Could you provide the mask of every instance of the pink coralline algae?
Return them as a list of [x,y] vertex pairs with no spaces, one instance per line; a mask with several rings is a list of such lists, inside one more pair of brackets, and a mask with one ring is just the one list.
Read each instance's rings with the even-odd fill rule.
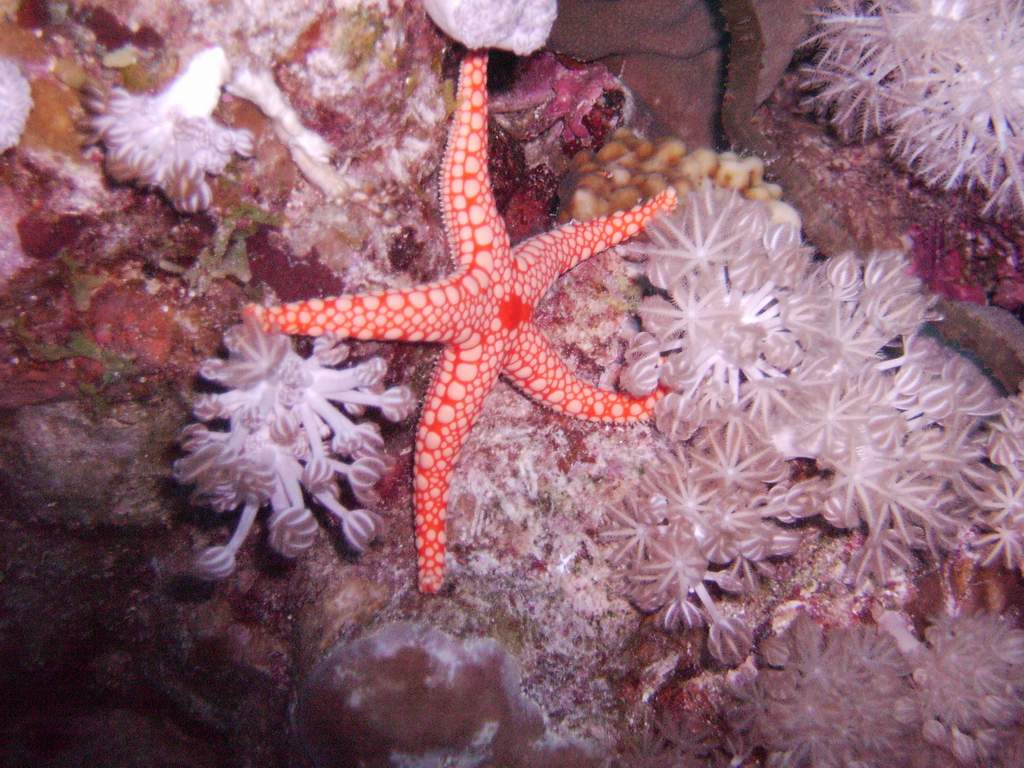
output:
[[915,274],[921,278],[931,291],[950,299],[985,304],[987,297],[983,288],[973,283],[967,269],[968,265],[959,250],[955,248],[941,249],[941,245],[937,248],[929,248],[921,234],[913,236],[912,265]]
[[602,64],[587,65],[544,51],[528,59],[519,66],[513,88],[494,97],[492,111],[496,114],[524,113],[514,118],[514,133],[522,139],[531,140],[551,131],[556,133],[565,154],[572,155],[582,149],[600,145],[622,122],[625,97],[623,86]]
[[[375,516],[366,508],[348,509],[342,504],[337,478],[344,479],[362,505],[376,501],[373,488],[389,464],[378,425],[352,421],[368,408],[376,408],[390,422],[407,418],[415,403],[407,387],[383,388],[385,365],[381,358],[371,358],[349,368],[335,368],[348,358],[348,348],[328,335],[318,339],[309,358],[298,356],[286,336],[265,333],[252,321],[229,330],[225,338],[229,359],[211,359],[202,364],[201,375],[228,388],[225,392],[200,396],[193,411],[201,423],[191,424],[182,433],[182,446],[187,455],[174,463],[174,476],[181,483],[195,483],[194,499],[225,514],[244,507],[236,531],[226,545],[208,548],[198,556],[195,573],[207,579],[222,579],[234,571],[236,555],[262,506],[269,504],[274,511],[267,522],[270,546],[283,555],[293,558],[311,545],[318,526],[305,500],[304,490],[340,521],[347,541],[357,551],[363,550],[376,533]],[[207,425],[228,424],[227,432]]]
[[992,304],[1016,312],[1024,303],[1024,273],[1021,269],[1021,256],[1024,249],[1024,229],[1012,218],[995,219],[978,215],[960,206],[940,214],[928,216],[909,230],[910,254],[913,271],[932,291],[949,299]]
[[1022,272],[1022,265],[1008,259],[1000,262],[997,268],[997,288],[992,300],[995,305],[1018,312],[1024,305],[1024,272]]
[[557,204],[559,179],[547,164],[541,163],[528,169],[523,145],[497,124],[492,124],[488,133],[489,151],[489,166],[496,205],[504,217],[510,242],[517,243],[550,228],[554,210]]

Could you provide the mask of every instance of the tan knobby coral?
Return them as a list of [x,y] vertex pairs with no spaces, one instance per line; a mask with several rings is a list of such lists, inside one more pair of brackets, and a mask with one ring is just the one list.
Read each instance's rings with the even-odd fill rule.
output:
[[708,148],[697,148],[689,151],[680,139],[670,136],[652,140],[642,138],[628,129],[621,127],[597,153],[587,150],[579,152],[573,159],[570,171],[560,190],[560,198],[564,201],[559,216],[561,221],[585,221],[630,207],[670,186],[681,196],[710,181],[720,188],[737,190],[750,199],[767,201],[774,220],[800,225],[799,213],[781,199],[782,191],[778,185],[764,181],[764,162],[756,156],[742,157],[730,151],[718,153]]

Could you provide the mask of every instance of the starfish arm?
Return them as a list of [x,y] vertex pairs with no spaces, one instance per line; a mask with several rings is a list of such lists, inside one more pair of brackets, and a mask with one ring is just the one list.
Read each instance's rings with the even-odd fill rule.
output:
[[451,278],[407,289],[307,300],[266,308],[251,305],[244,311],[266,330],[311,335],[330,333],[360,339],[446,342],[425,403],[416,437],[414,475],[415,522],[420,591],[436,593],[443,583],[446,545],[446,511],[452,472],[462,447],[499,373],[503,371],[526,393],[561,412],[586,419],[619,422],[647,419],[660,393],[643,398],[603,390],[576,379],[529,319],[538,300],[559,273],[639,232],[657,212],[675,207],[675,193],[670,189],[634,209],[586,224],[573,224],[527,242],[512,251],[504,223],[497,211],[487,168],[487,127],[486,52],[470,51],[461,65],[457,104],[441,170],[440,195],[446,241],[459,270]]
[[498,213],[488,172],[487,109],[487,51],[471,51],[464,57],[461,67],[456,108],[442,165],[440,196],[443,220],[449,251],[460,266],[470,270],[479,269],[489,274],[493,268],[496,253],[507,252],[508,239],[504,222]]
[[572,222],[553,231],[541,234],[522,242],[512,250],[516,271],[523,275],[531,299],[539,298],[555,278],[596,254],[616,245],[640,232],[656,214],[673,210],[677,204],[677,196],[674,188],[668,188],[649,200],[627,211],[619,212],[584,223]]
[[477,284],[460,272],[453,277],[408,289],[386,290],[363,294],[348,294],[330,298],[305,300],[268,307],[249,305],[245,311],[247,315],[255,316],[265,330],[308,335],[334,334],[361,340],[452,341],[480,312],[479,303],[473,301],[473,290]]
[[653,412],[654,406],[663,394],[659,391],[644,397],[637,397],[596,387],[577,378],[569,369],[537,327],[532,322],[521,324],[518,337],[502,371],[504,375],[527,395],[561,413],[588,420],[621,423],[647,420]]
[[446,346],[436,370],[416,436],[414,480],[415,534],[418,557],[418,583],[422,593],[436,593],[443,583],[446,542],[446,514],[451,475],[461,449],[482,408],[485,397],[493,387],[501,368],[501,361],[508,337],[507,332],[489,338],[470,347],[455,345]]

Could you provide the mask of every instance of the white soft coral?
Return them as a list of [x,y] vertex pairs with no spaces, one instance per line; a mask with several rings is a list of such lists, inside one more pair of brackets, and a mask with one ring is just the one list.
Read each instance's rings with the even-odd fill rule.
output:
[[1024,149],[1024,5],[1014,0],[835,0],[819,16],[819,26],[811,41],[819,45],[818,61],[804,70],[805,83],[816,91],[811,103],[828,118],[842,138],[886,133],[894,154],[927,182],[949,189],[959,186],[980,187],[988,196],[987,210],[1024,211],[1024,171],[1020,162]]
[[985,565],[1000,561],[1009,569],[1019,569],[1024,573],[1024,392],[1006,400],[986,439],[985,454],[995,469],[990,475],[977,479],[968,491],[977,504],[982,514],[980,521],[984,531],[975,544],[983,551]]
[[[1020,447],[1024,442],[1024,418],[1009,404],[988,438],[987,420],[1002,407],[993,386],[972,364],[931,339],[919,327],[933,316],[933,300],[908,272],[905,258],[897,252],[875,252],[863,263],[851,252],[813,266],[794,226],[772,224],[757,202],[703,190],[685,196],[677,212],[654,225],[654,245],[636,244],[632,252],[648,255],[647,274],[656,291],[640,307],[642,330],[630,343],[621,382],[636,395],[666,389],[655,410],[657,428],[694,453],[687,470],[714,489],[722,519],[740,533],[749,520],[786,522],[818,514],[838,529],[866,528],[865,542],[849,566],[854,581],[888,581],[896,566],[913,564],[913,551],[941,552],[953,544],[975,516],[987,532],[979,541],[989,560],[1016,564],[1024,547]],[[812,479],[794,483],[777,467],[782,460],[808,461],[814,470]],[[763,567],[763,557],[744,556],[732,562]],[[716,527],[707,522],[698,528],[707,537]],[[748,498],[753,492],[765,498],[754,506]],[[657,603],[646,593],[642,605]]]
[[896,710],[896,717],[918,726],[924,740],[953,754],[960,765],[1016,765],[1020,763],[999,759],[1012,739],[1024,710],[1024,632],[1003,617],[978,614],[935,618],[925,632],[925,643],[920,643],[908,633],[892,628],[892,621],[883,619],[887,630],[897,637],[913,669],[912,678],[916,691],[911,705]]
[[784,506],[764,496],[770,484],[780,482],[789,470],[775,451],[737,424],[708,426],[694,441],[688,454],[681,451],[665,459],[641,482],[637,502],[631,499],[624,508],[609,513],[610,528],[601,537],[616,543],[613,562],[628,566],[629,598],[644,611],[657,611],[664,627],[709,625],[709,647],[713,655],[726,664],[738,664],[746,656],[752,642],[752,631],[742,618],[723,611],[706,587],[710,583],[723,592],[749,594],[757,588],[757,572],[772,573],[769,558],[793,553],[800,542],[800,534],[776,524]]
[[648,230],[652,243],[632,246],[629,251],[647,258],[646,274],[653,285],[666,293],[647,297],[639,310],[644,330],[631,341],[621,380],[623,387],[634,395],[647,395],[660,385],[671,391],[657,406],[658,427],[677,438],[689,437],[702,419],[721,417],[721,408],[737,404],[743,397],[742,384],[779,378],[803,356],[794,335],[785,328],[779,313],[792,284],[809,269],[809,251],[801,244],[798,229],[790,225],[773,223],[767,206],[741,199],[735,192],[705,187],[688,195],[676,212],[656,220]]
[[91,92],[87,105],[92,113],[91,124],[96,140],[103,143],[107,150],[105,168],[114,179],[121,182],[134,182],[161,189],[179,211],[192,212],[208,208],[212,201],[212,192],[205,176],[221,174],[234,154],[249,156],[253,151],[252,136],[248,131],[231,129],[214,121],[211,116],[219,101],[221,90],[231,71],[224,50],[215,46],[197,54],[182,73],[159,95],[134,95],[117,87],[109,94]]
[[386,364],[376,357],[349,368],[333,368],[347,358],[348,350],[329,335],[317,338],[311,358],[299,357],[287,336],[265,333],[251,320],[225,334],[229,358],[207,360],[200,370],[203,376],[228,388],[226,392],[200,397],[194,408],[200,422],[225,421],[228,430],[211,429],[204,423],[191,424],[183,433],[182,444],[188,455],[175,462],[174,473],[177,481],[195,484],[194,498],[226,513],[244,505],[241,520],[229,543],[204,550],[197,559],[196,573],[205,578],[223,578],[233,572],[236,554],[254,521],[258,508],[269,503],[274,511],[268,522],[270,546],[292,558],[311,545],[317,525],[305,501],[304,491],[340,520],[347,541],[358,552],[375,536],[375,516],[367,509],[348,509],[341,503],[337,477],[346,479],[357,500],[367,505],[376,499],[372,489],[388,464],[377,425],[356,423],[349,419],[374,406],[391,422],[405,418],[415,405],[408,387],[382,388]]

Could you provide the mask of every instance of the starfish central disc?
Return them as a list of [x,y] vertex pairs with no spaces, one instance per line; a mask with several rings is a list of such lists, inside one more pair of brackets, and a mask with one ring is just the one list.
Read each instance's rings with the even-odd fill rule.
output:
[[527,322],[531,319],[533,307],[525,302],[518,294],[513,294],[500,304],[498,315],[500,321],[503,327],[510,330],[514,329],[523,323]]
[[511,247],[495,203],[488,174],[486,52],[470,51],[461,66],[457,103],[441,171],[440,199],[448,249],[458,266],[452,277],[406,290],[392,290],[248,309],[269,330],[312,335],[331,333],[353,338],[443,342],[444,349],[423,407],[415,444],[414,495],[419,590],[435,593],[443,583],[446,546],[446,511],[451,476],[460,450],[481,410],[485,398],[501,373],[530,397],[560,412],[580,418],[613,423],[648,419],[659,394],[641,398],[598,388],[575,377],[532,321],[533,309],[554,280],[577,264],[641,231],[653,215],[676,207],[676,193],[670,188],[631,210],[581,224],[571,223]]

